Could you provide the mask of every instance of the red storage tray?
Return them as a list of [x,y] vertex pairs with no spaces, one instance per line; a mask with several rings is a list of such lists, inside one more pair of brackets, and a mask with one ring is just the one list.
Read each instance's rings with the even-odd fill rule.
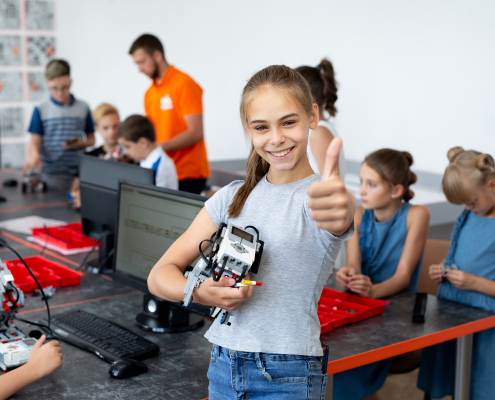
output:
[[324,288],[321,296],[330,297],[328,298],[338,299],[360,305],[366,306],[370,308],[370,317],[383,313],[385,305],[390,303],[387,301],[377,299],[373,299],[361,296],[348,293],[344,293],[333,289],[328,288]]
[[324,288],[318,306],[318,316],[320,320],[321,330],[321,334],[329,332],[333,329],[345,324],[357,322],[384,312],[384,306],[390,303],[383,300],[378,300],[341,292],[328,288]]
[[81,223],[73,223],[64,225],[44,228],[32,228],[33,237],[37,239],[66,250],[94,247],[93,246],[98,242],[94,239],[83,235]]
[[[42,288],[50,286],[56,287],[65,286],[76,285],[80,283],[81,277],[84,273],[73,270],[61,264],[49,260],[42,256],[25,257],[24,260],[29,267],[40,284]],[[38,288],[34,280],[29,273],[22,262],[17,259],[12,260],[5,260],[4,262],[10,270],[14,278],[15,285],[26,293]]]
[[332,318],[329,318],[325,316],[319,316],[321,330],[321,334],[327,333],[333,330],[334,327],[333,324],[336,321]]

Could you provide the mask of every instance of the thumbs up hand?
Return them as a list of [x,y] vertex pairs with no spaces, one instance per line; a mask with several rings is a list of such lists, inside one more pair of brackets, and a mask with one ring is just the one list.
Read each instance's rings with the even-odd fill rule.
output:
[[334,138],[331,142],[327,150],[325,163],[321,181],[313,184],[309,187],[308,192],[310,197],[308,205],[311,210],[311,218],[317,223],[317,227],[328,231],[336,236],[341,236],[349,227],[353,220],[356,207],[356,202],[353,195],[345,186],[339,175],[339,155],[342,144],[341,138]]

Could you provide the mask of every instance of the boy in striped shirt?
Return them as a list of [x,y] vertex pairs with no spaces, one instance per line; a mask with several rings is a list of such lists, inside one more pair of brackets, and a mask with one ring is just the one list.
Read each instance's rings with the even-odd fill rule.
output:
[[39,103],[34,109],[29,130],[31,137],[29,148],[30,155],[24,166],[24,173],[31,171],[36,167],[43,172],[43,176],[49,188],[69,191],[74,176],[78,174],[78,155],[82,153],[84,148],[92,146],[95,141],[93,123],[89,107],[85,102],[77,99],[70,93],[71,80],[70,75],[70,65],[64,60],[53,60],[47,65],[45,73],[47,84],[51,94],[49,98]]

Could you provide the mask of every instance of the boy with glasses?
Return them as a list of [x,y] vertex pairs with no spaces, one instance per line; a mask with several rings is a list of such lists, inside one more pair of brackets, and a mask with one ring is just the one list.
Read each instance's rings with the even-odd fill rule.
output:
[[75,98],[70,92],[71,82],[69,64],[64,60],[52,60],[46,67],[45,75],[50,94],[49,98],[39,103],[34,109],[29,130],[31,137],[29,148],[29,158],[24,165],[24,173],[31,171],[36,167],[42,172],[48,187],[65,191],[69,191],[73,177],[78,174],[78,154],[82,153],[84,148],[92,146],[95,141],[93,123],[89,106],[84,102]]

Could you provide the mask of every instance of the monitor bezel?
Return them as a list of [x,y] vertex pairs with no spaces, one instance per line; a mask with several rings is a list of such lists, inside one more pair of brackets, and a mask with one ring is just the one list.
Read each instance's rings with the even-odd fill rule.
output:
[[135,188],[155,191],[161,193],[172,195],[179,195],[184,198],[194,200],[205,202],[208,200],[208,197],[203,196],[181,191],[145,184],[124,180],[119,180],[118,198],[117,207],[117,219],[114,243],[114,247],[115,251],[113,263],[113,271],[108,275],[115,281],[139,290],[144,293],[150,293],[146,282],[148,281],[117,270],[117,261],[119,222],[122,185],[127,185]]

